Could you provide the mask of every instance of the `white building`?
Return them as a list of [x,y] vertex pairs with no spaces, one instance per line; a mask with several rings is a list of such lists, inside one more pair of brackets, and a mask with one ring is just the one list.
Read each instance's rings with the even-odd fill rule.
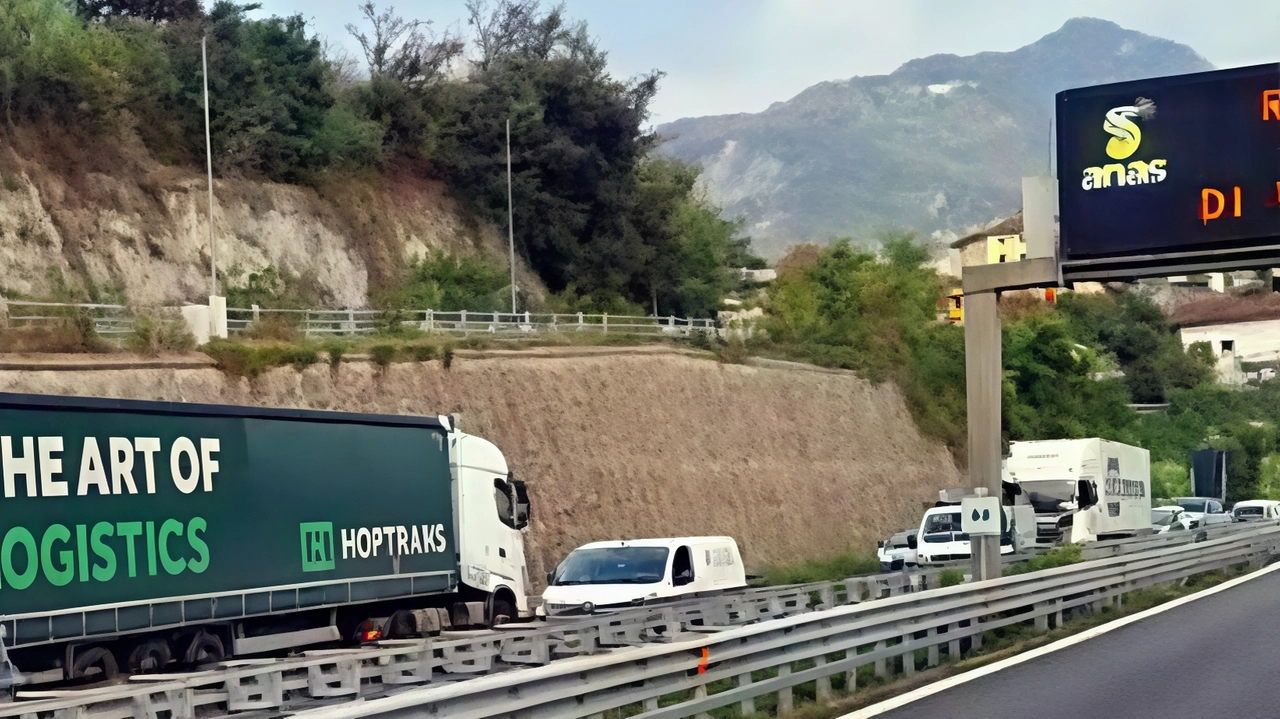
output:
[[1246,378],[1241,369],[1241,362],[1271,362],[1280,361],[1280,320],[1255,321],[1181,328],[1180,336],[1185,349],[1195,342],[1208,342],[1218,360],[1218,373],[1221,382],[1231,384],[1243,384]]

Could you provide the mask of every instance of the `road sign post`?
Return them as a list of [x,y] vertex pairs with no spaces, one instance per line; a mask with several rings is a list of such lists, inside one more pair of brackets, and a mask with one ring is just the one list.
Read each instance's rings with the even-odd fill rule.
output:
[[[1000,264],[970,266],[961,270],[964,289],[968,444],[970,486],[987,489],[988,496],[1002,497],[1001,395],[1003,371],[1000,321],[998,314],[998,291],[1059,285],[1057,259],[1050,257]],[[1000,538],[998,534],[971,537],[974,580],[994,579],[1001,576]]]

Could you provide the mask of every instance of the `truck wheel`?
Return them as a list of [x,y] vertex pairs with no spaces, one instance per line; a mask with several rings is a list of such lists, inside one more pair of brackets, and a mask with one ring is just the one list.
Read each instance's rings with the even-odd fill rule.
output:
[[492,613],[490,626],[496,626],[510,622],[515,616],[515,609],[510,602],[504,597],[495,597],[492,603]]
[[96,681],[105,681],[115,678],[119,672],[118,664],[112,653],[104,647],[93,647],[79,654],[76,658],[72,667],[71,678],[75,679],[84,678]]
[[167,642],[160,640],[148,640],[137,643],[130,653],[128,661],[129,672],[137,674],[152,674],[162,672],[169,663],[171,658],[171,652]]
[[193,637],[184,655],[185,664],[192,665],[214,664],[225,660],[227,656],[221,638],[216,634],[201,630]]

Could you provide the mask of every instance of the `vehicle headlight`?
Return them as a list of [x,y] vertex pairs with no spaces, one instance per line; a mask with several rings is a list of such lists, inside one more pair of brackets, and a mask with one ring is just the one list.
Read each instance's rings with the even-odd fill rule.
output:
[[592,602],[589,601],[582,604],[582,609],[585,613],[590,614],[594,612],[595,606]]

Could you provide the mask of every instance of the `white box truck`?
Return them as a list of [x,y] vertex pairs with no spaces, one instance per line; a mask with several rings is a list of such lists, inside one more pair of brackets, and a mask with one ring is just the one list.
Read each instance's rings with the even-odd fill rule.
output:
[[1022,489],[1017,501],[1031,503],[1036,515],[1038,544],[1076,543],[1151,533],[1150,463],[1148,450],[1098,438],[1012,442],[1006,468],[1009,480]]

